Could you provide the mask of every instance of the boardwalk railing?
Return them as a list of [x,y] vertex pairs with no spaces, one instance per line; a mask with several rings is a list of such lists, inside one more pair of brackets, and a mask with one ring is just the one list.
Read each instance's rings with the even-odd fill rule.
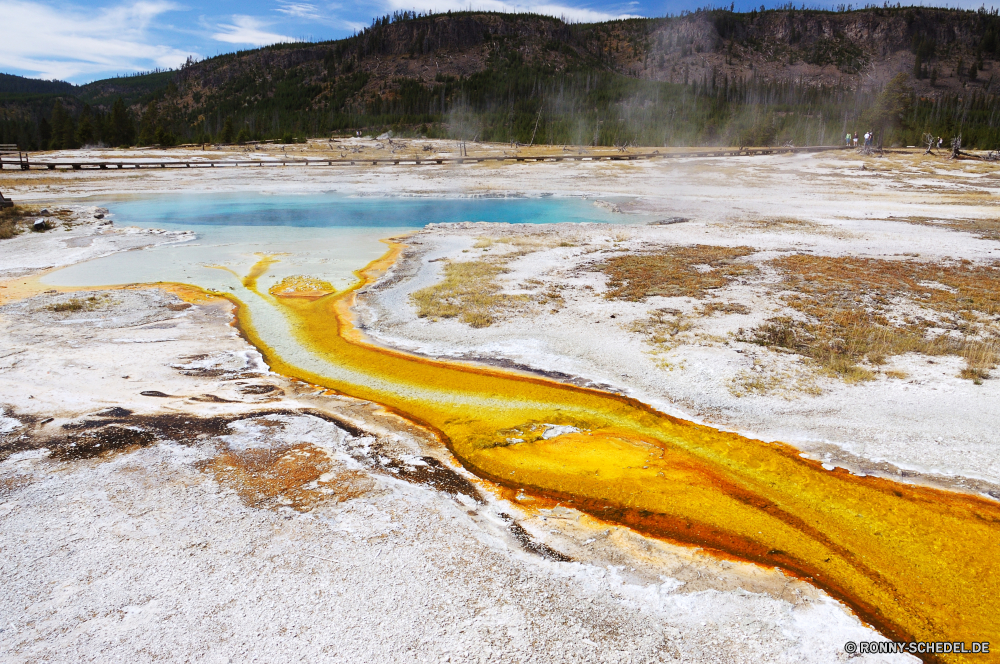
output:
[[255,160],[223,159],[214,160],[202,159],[194,161],[177,160],[163,161],[110,160],[90,161],[28,161],[26,152],[16,161],[4,160],[0,154],[0,168],[67,170],[171,168],[211,168],[234,167],[297,166],[397,165],[401,164],[416,165],[469,164],[492,162],[509,162],[618,161],[745,156],[817,152],[848,149],[843,146],[817,146],[813,147],[799,147],[702,149],[679,152],[646,152],[630,153],[542,155],[534,156],[522,155],[441,157],[437,156],[420,156],[380,158],[376,157],[366,158],[359,155],[346,158],[332,158]]
[[[0,169],[10,165],[21,170],[28,170],[28,153],[20,151],[16,144],[0,144]],[[16,155],[16,161],[14,161],[14,155]]]

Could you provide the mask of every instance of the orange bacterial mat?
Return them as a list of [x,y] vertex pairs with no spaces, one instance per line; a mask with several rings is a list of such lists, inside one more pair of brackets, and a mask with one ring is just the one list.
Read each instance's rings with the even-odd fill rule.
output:
[[[607,521],[622,524],[649,535],[709,549],[734,558],[780,568],[818,586],[852,607],[862,619],[893,640],[992,642],[1000,650],[1000,582],[994,572],[1000,565],[1000,504],[973,496],[827,470],[782,443],[767,443],[671,417],[629,398],[503,371],[425,359],[374,346],[352,325],[351,309],[357,288],[378,278],[399,255],[399,244],[359,273],[362,282],[348,291],[332,294],[281,291],[275,297],[257,292],[284,311],[299,342],[339,371],[329,377],[288,364],[258,336],[245,306],[239,306],[239,325],[277,372],[381,404],[436,433],[466,468],[481,477],[528,494],[553,499]],[[925,661],[985,661],[988,656],[922,655]],[[274,258],[264,257],[245,282],[250,286]],[[561,436],[542,437],[554,425],[573,427]]]

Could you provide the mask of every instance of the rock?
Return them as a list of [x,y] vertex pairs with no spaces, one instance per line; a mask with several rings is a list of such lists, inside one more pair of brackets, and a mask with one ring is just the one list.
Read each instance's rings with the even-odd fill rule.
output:
[[100,219],[104,219],[104,214],[102,213],[96,213],[94,216],[94,218],[100,220]]
[[32,226],[32,230],[37,232],[44,231],[49,229],[49,225],[46,219],[36,219]]
[[680,217],[672,217],[665,219],[649,222],[648,226],[649,225],[668,225],[687,222],[690,220],[688,218]]
[[50,213],[48,209],[46,208],[47,209],[43,209],[38,213],[42,215],[48,214]]
[[606,210],[612,213],[621,213],[622,211],[620,207],[616,204],[601,200],[595,200],[594,205],[601,208]]

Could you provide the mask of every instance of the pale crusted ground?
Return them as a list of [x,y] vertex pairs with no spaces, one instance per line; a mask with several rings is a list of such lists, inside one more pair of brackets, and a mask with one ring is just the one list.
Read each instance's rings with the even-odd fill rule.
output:
[[[23,232],[10,239],[0,242],[0,279],[29,275],[123,251],[133,250],[171,242],[182,242],[194,238],[193,233],[131,227],[118,228],[106,217],[107,209],[92,207],[52,205],[49,207],[31,206],[31,223],[37,220],[53,226],[50,230],[39,232],[28,231],[29,223],[22,224]],[[0,303],[6,295],[0,290]],[[6,283],[6,288],[19,285]]]
[[[714,561],[694,551],[648,540],[564,509],[523,512],[451,464],[447,452],[425,434],[367,404],[339,398],[271,373],[231,326],[230,304],[211,300],[191,307],[160,290],[133,289],[41,295],[0,307],[0,390],[5,404],[0,439],[0,645],[7,661],[300,661],[304,659],[351,662],[422,661],[823,661],[838,660],[843,640],[874,637],[842,608],[805,584],[753,566]],[[97,297],[90,311],[57,312],[52,307],[73,299],[88,302]],[[232,474],[242,462],[265,480],[241,482]],[[283,467],[252,464],[269,454]]]
[[[727,563],[599,524],[568,510],[541,511],[505,502],[453,464],[436,442],[373,406],[327,395],[270,373],[230,326],[229,305],[210,301],[186,308],[169,293],[135,289],[111,292],[89,311],[55,312],[52,305],[92,294],[44,294],[0,309],[0,450],[0,646],[9,661],[137,660],[276,661],[311,659],[351,661],[839,661],[844,640],[874,638],[849,612],[808,586],[754,566]],[[518,259],[507,282],[512,291],[536,276],[566,285],[558,314],[531,309],[478,331],[452,321],[414,321],[407,292],[435,283],[440,256],[461,256],[485,230],[432,229],[417,239],[423,243],[394,276],[406,277],[369,294],[362,312],[382,341],[435,354],[512,362],[626,390],[667,410],[804,445],[830,440],[856,454],[842,463],[879,456],[844,444],[861,439],[894,464],[922,466],[937,420],[993,392],[994,382],[953,381],[954,367],[932,368],[897,399],[900,415],[884,406],[868,420],[849,411],[887,397],[888,379],[860,386],[828,385],[818,398],[734,397],[726,381],[747,364],[746,354],[712,340],[688,342],[659,359],[628,323],[646,316],[649,304],[605,301],[599,276],[573,270],[588,245],[620,251],[644,242],[750,244],[777,254],[792,247],[829,252],[912,253],[985,259],[1000,246],[953,231],[886,221],[891,216],[986,218],[995,214],[996,173],[986,168],[899,157],[870,162],[864,172],[849,155],[668,163],[304,169],[0,174],[4,194],[49,205],[52,199],[133,191],[241,190],[470,195],[547,193],[634,196],[619,207],[647,215],[638,221],[685,215],[689,223],[632,230],[585,228],[575,247],[556,247]],[[955,472],[988,472],[991,443],[985,406],[965,424],[971,434],[943,440],[938,455]],[[88,257],[58,258],[81,247],[39,244],[77,232],[104,243],[88,227],[18,237],[2,267],[38,269]],[[766,308],[770,300],[749,281],[724,294]],[[27,274],[3,292],[7,301],[39,290]],[[720,338],[737,319],[716,315],[705,332]],[[910,447],[890,444],[900,429],[921,433]],[[947,390],[967,390],[934,412],[933,404]],[[957,443],[964,440],[974,461],[966,464]],[[773,218],[813,221],[804,229]]]
[[[988,379],[978,385],[959,376],[964,364],[960,357],[911,354],[887,358],[885,365],[871,366],[875,379],[851,384],[825,373],[802,357],[751,344],[740,331],[753,329],[774,316],[796,314],[780,299],[786,288],[772,269],[740,278],[704,297],[650,297],[637,302],[606,298],[606,277],[596,266],[612,256],[703,243],[757,248],[745,262],[761,264],[776,257],[808,252],[814,255],[911,256],[934,262],[950,255],[991,262],[990,247],[999,245],[931,227],[880,221],[847,224],[825,221],[804,229],[758,229],[733,221],[727,224],[693,221],[665,226],[622,227],[602,226],[510,229],[497,224],[440,225],[405,240],[413,248],[385,279],[361,296],[361,319],[370,335],[386,344],[433,356],[509,364],[628,394],[670,413],[768,439],[789,442],[830,464],[896,477],[921,472],[923,480],[1000,497],[1000,451],[992,406],[1000,395],[1000,381]],[[420,318],[410,294],[437,283],[446,260],[495,260],[519,249],[502,242],[485,246],[484,238],[507,239],[520,235],[536,238],[533,251],[503,262],[510,271],[497,279],[511,301],[496,308],[496,323],[476,330],[457,318]],[[745,310],[704,315],[706,304],[746,306]],[[655,340],[658,328],[667,341]]]

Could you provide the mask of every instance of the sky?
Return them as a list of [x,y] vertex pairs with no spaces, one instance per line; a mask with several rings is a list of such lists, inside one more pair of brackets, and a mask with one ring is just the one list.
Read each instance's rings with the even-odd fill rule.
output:
[[[593,0],[585,3],[572,0],[464,0],[362,0],[358,2],[337,2],[329,0],[129,0],[0,0],[0,17],[4,26],[0,38],[0,72],[44,79],[58,79],[80,84],[117,75],[179,67],[189,56],[198,59],[279,42],[328,40],[346,37],[370,24],[373,17],[403,10],[442,12],[467,9],[540,13],[578,22],[602,21],[625,16],[660,16],[711,4],[706,0]],[[979,7],[980,1],[953,0],[926,4]],[[762,5],[760,0],[741,0],[735,7],[746,10]],[[807,2],[810,7],[834,6],[837,2]],[[767,2],[768,7],[785,2]]]

